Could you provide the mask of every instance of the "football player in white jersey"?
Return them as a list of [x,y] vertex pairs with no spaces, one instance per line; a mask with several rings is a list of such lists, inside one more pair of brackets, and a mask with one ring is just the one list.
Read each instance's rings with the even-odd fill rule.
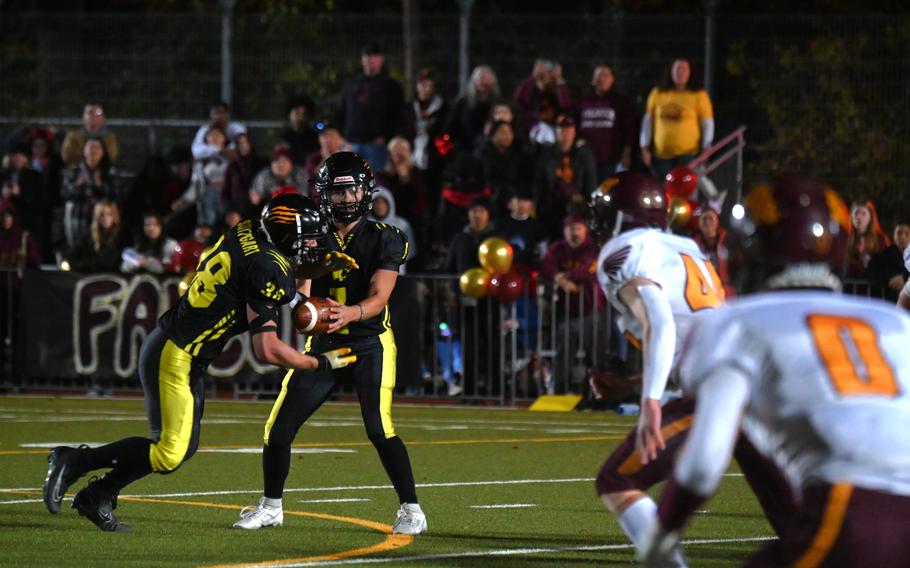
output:
[[[597,477],[596,489],[605,505],[617,518],[624,531],[638,548],[655,518],[657,507],[645,490],[669,477],[675,455],[685,439],[695,403],[689,398],[676,398],[661,407],[661,401],[683,337],[695,320],[723,303],[723,288],[714,268],[691,239],[667,233],[667,198],[658,181],[650,175],[633,172],[622,172],[604,182],[592,196],[592,229],[596,235],[609,237],[598,258],[598,281],[619,316],[620,329],[642,349],[644,364],[642,382],[641,413],[638,425],[605,461]],[[793,510],[792,499],[776,469],[762,458],[744,438],[737,446],[737,458],[748,473],[746,477],[776,528]],[[669,565],[683,566],[682,557]]]
[[716,489],[726,468],[740,428],[763,454],[776,461],[799,497],[799,509],[778,540],[769,544],[747,563],[751,567],[907,567],[910,563],[910,333],[910,316],[883,301],[839,295],[840,282],[836,274],[843,265],[848,211],[833,191],[807,179],[786,175],[754,189],[745,200],[750,215],[743,227],[755,280],[763,282],[768,291],[735,302],[697,321],[681,355],[680,372],[683,388],[697,399],[694,423],[662,497],[657,521],[645,540],[644,564],[659,567],[675,555],[679,534],[688,518]]

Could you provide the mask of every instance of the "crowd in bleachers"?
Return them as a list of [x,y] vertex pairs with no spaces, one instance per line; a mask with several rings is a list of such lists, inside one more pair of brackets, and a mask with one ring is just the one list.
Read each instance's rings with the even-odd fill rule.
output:
[[[473,247],[481,235],[495,234],[508,240],[515,248],[517,269],[527,276],[541,271],[557,280],[564,291],[589,284],[579,281],[575,267],[546,258],[565,248],[564,231],[585,215],[588,196],[607,176],[627,168],[649,169],[660,178],[677,165],[686,164],[713,141],[712,101],[701,87],[688,60],[675,59],[639,114],[616,86],[616,77],[608,65],[595,65],[589,85],[566,85],[559,62],[538,58],[529,74],[507,94],[491,67],[476,66],[462,95],[449,102],[436,91],[436,76],[430,68],[418,71],[410,98],[387,72],[381,47],[370,43],[361,50],[362,72],[344,83],[335,112],[319,112],[311,97],[300,93],[286,103],[287,124],[272,141],[233,119],[228,103],[213,103],[208,120],[185,145],[148,158],[144,168],[125,188],[115,172],[120,150],[116,134],[106,124],[103,103],[91,100],[83,107],[83,127],[63,133],[39,125],[17,128],[8,138],[2,167],[0,205],[5,221],[0,230],[5,264],[52,265],[82,271],[189,271],[206,240],[258,211],[277,189],[288,186],[315,197],[311,182],[320,163],[335,151],[352,150],[367,158],[377,174],[379,188],[372,217],[401,226],[413,241],[407,271],[458,273],[477,264],[474,252],[460,251],[467,234]],[[898,256],[906,238],[889,242],[870,203],[855,205],[848,275],[874,279],[893,289],[903,277],[885,257]],[[716,204],[705,203],[688,227],[718,267],[730,293],[735,289],[736,252],[730,250]],[[485,209],[490,218],[481,231],[469,219],[473,207]]]

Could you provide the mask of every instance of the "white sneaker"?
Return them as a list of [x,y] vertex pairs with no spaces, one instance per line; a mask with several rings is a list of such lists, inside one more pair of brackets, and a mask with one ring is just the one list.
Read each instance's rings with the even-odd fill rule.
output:
[[392,534],[403,534],[416,535],[427,531],[427,521],[425,515],[418,504],[403,503],[397,511],[397,517],[392,530]]
[[283,523],[283,509],[279,507],[272,507],[264,504],[265,497],[261,497],[258,507],[246,507],[241,511],[239,520],[233,524],[233,528],[249,530],[254,530],[265,527],[274,526],[281,526]]
[[463,390],[461,386],[454,382],[450,382],[452,383],[448,383],[448,389],[447,387],[448,396],[458,396],[462,394]]

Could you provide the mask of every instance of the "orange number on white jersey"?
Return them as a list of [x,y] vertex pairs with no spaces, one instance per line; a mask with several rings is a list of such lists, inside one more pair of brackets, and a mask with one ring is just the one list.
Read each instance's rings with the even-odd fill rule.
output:
[[719,276],[710,261],[703,261],[711,280],[707,279],[695,260],[686,254],[680,253],[684,263],[686,272],[685,298],[690,308],[694,311],[718,307],[724,302],[723,288]]
[[[872,395],[895,396],[900,393],[893,371],[885,359],[877,340],[875,330],[866,322],[857,318],[814,314],[808,316],[807,322],[812,332],[816,347],[824,363],[835,390],[843,396]],[[848,349],[847,340],[848,336],[855,349],[855,355],[865,369],[865,377],[861,376]]]

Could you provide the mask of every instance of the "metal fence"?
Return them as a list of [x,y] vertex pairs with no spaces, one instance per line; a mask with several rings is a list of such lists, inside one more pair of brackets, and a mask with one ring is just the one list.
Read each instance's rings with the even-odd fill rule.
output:
[[[745,163],[747,177],[783,168],[796,169],[823,177],[849,195],[872,194],[891,218],[910,218],[910,207],[901,196],[910,179],[910,109],[903,103],[910,80],[910,17],[904,15],[797,16],[720,14],[716,17],[712,93],[719,133],[731,132],[742,123],[748,127],[752,144]],[[157,146],[191,139],[190,125],[205,120],[207,107],[222,95],[221,14],[81,13],[18,13],[7,10],[0,23],[0,116],[23,122],[42,116],[77,116],[87,99],[101,99],[112,118],[188,119],[187,127],[158,128]],[[647,95],[673,57],[691,57],[699,70],[705,54],[705,19],[698,15],[634,16],[615,11],[597,15],[474,14],[470,20],[468,57],[470,65],[489,64],[497,71],[504,97],[529,73],[533,59],[541,54],[561,61],[568,84],[576,96],[588,87],[593,66],[602,61],[614,66],[618,89],[630,95],[640,111]],[[343,81],[358,72],[359,47],[370,39],[384,43],[391,75],[402,80],[405,66],[403,17],[395,14],[280,13],[235,15],[229,52],[235,115],[241,121],[282,121],[285,97],[306,90],[316,99],[319,116],[332,114]],[[417,13],[413,29],[412,66],[433,66],[438,72],[438,86],[445,97],[456,97],[459,83],[459,16]],[[123,155],[131,164],[140,163],[149,150],[146,135],[126,136],[138,145],[125,144]],[[273,141],[269,132],[262,132],[262,145]]]

